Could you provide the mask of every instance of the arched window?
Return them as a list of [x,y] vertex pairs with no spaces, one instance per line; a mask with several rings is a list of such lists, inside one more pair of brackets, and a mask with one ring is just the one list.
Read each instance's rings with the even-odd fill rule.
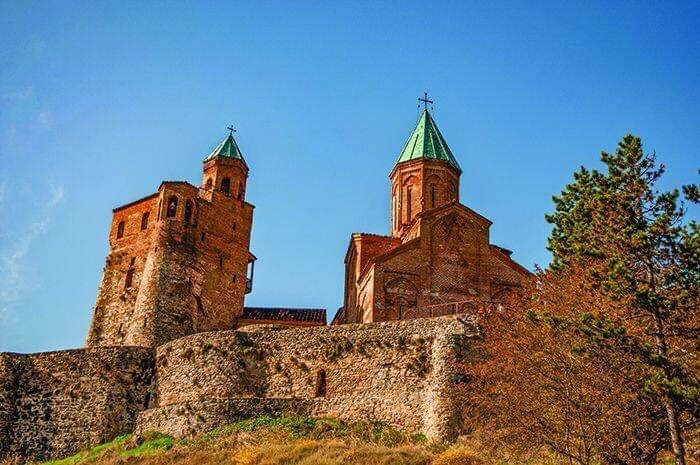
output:
[[193,208],[193,203],[191,200],[187,200],[185,205],[184,220],[186,224],[189,224],[192,218]]
[[205,187],[208,191],[209,190],[212,188],[213,183],[211,178],[209,178],[206,180]]
[[230,178],[226,177],[227,178],[223,178],[221,182],[221,186],[220,190],[225,194],[230,194],[231,182]]
[[117,234],[117,239],[122,238],[124,234],[125,228],[125,223],[126,222],[122,221],[118,223]]
[[141,219],[141,230],[143,230],[147,229],[148,225],[149,217],[149,212],[144,212]]
[[432,185],[431,183],[430,188],[431,208],[435,208],[436,204],[436,187],[433,183]]
[[169,218],[173,218],[175,217],[177,213],[178,199],[176,196],[171,196],[168,200],[166,213],[166,217]]
[[316,378],[315,393],[315,397],[325,397],[326,395],[327,386],[326,371],[322,369],[317,372]]

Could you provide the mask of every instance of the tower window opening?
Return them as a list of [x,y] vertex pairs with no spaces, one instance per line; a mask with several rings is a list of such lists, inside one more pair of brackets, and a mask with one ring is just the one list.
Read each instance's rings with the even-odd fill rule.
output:
[[327,386],[326,371],[322,369],[318,371],[316,376],[315,393],[315,397],[326,397]]
[[407,202],[406,210],[406,214],[407,222],[410,222],[412,219],[412,187],[408,185],[406,193],[406,204]]
[[226,177],[227,178],[223,178],[221,182],[221,186],[220,191],[228,195],[229,193],[230,195],[231,186],[231,182],[230,178]]
[[134,268],[129,268],[127,271],[126,275],[125,284],[125,289],[127,289],[131,288],[133,284]]
[[149,212],[144,212],[141,219],[141,230],[143,230],[147,229],[149,220]]
[[191,200],[187,200],[185,205],[184,220],[186,224],[189,224],[192,218],[193,208],[193,203]]
[[175,217],[177,213],[178,199],[176,196],[171,196],[168,200],[166,215],[167,218],[173,218]]
[[430,186],[431,192],[431,206],[433,209],[436,205],[436,191],[435,186],[434,184]]
[[232,275],[231,279],[232,283],[236,283],[237,279],[235,274],[233,275]]
[[117,239],[122,238],[124,234],[125,228],[125,223],[126,222],[122,221],[118,223],[117,234]]
[[207,190],[211,190],[213,183],[211,178],[209,178],[206,180],[205,187]]
[[205,233],[206,232],[202,231],[200,236],[201,242],[204,242],[205,240]]
[[222,269],[223,267],[224,262],[224,258],[221,254],[219,257],[219,268]]

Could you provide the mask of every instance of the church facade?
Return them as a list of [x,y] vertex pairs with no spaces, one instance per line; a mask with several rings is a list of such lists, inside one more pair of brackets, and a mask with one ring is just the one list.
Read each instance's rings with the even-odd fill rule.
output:
[[490,243],[489,232],[491,221],[461,203],[459,197],[459,184],[462,171],[429,111],[425,108],[390,174],[391,235],[352,233],[345,258],[345,285],[343,305],[334,318],[333,324],[364,323],[438,316],[472,311],[485,304],[497,304],[506,301],[509,295],[517,291],[530,272],[511,259],[511,251]]

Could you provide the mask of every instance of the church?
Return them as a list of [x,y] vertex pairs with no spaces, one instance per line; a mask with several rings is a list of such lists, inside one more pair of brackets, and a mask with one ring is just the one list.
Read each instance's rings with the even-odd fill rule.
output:
[[[351,235],[345,259],[344,303],[334,318],[332,324],[362,323],[430,317],[469,312],[485,305],[504,303],[512,293],[516,292],[531,273],[511,258],[511,251],[489,242],[490,220],[461,203],[459,197],[459,184],[462,170],[426,106],[389,175],[391,215],[390,235],[355,233]],[[426,95],[421,101],[430,102]]]
[[102,444],[120,434],[158,431],[181,439],[250,417],[291,415],[337,418],[346,421],[375,421],[441,441],[450,441],[470,430],[466,406],[470,398],[465,364],[479,330],[459,314],[506,302],[510,294],[517,293],[530,273],[511,259],[509,251],[489,242],[490,221],[458,201],[461,168],[426,107],[390,173],[391,226],[389,235],[352,233],[345,258],[345,291],[343,306],[328,327],[324,309],[245,307],[245,298],[253,289],[255,256],[250,249],[254,207],[246,198],[249,169],[232,131],[203,159],[200,185],[180,180],[163,181],[154,193],[114,208],[109,235],[109,248],[85,348],[32,354],[0,353],[0,458],[14,455],[44,459],[71,455],[87,444]]
[[[326,325],[325,309],[306,309],[245,307],[245,298],[252,290],[255,257],[250,249],[254,206],[245,199],[249,167],[231,131],[203,160],[201,185],[197,186],[185,181],[163,181],[155,193],[114,209],[109,237],[110,247],[87,339],[87,346],[137,345],[153,347],[190,334],[242,327],[251,324],[274,324],[290,326]],[[490,220],[459,202],[461,168],[426,105],[389,175],[390,183],[391,226],[389,235],[352,233],[345,258],[344,302],[331,324],[362,323],[431,317],[470,312],[484,305],[504,303],[530,273],[512,259],[510,251],[489,242]]]

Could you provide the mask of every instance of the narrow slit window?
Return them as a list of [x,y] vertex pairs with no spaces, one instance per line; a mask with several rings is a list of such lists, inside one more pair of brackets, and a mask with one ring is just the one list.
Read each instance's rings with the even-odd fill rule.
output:
[[118,223],[117,234],[117,239],[122,238],[124,234],[125,228],[125,223],[126,222],[122,221]]
[[193,209],[193,203],[191,200],[187,200],[185,206],[184,220],[186,224],[190,223],[192,219]]
[[406,214],[407,222],[410,222],[412,219],[412,187],[408,185],[406,193]]
[[325,397],[326,395],[327,386],[326,371],[324,370],[319,370],[317,373],[316,378],[315,393],[315,397]]
[[126,275],[125,284],[125,289],[127,289],[131,288],[133,284],[134,270],[133,268],[129,268],[127,271]]

